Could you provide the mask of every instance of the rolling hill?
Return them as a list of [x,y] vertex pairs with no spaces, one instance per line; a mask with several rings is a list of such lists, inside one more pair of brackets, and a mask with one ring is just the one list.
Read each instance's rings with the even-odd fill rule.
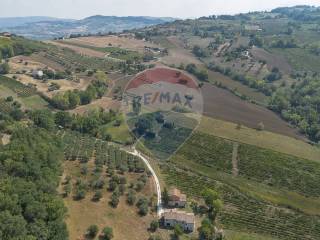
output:
[[58,19],[45,17],[19,18],[0,19],[0,31],[6,31],[32,39],[41,39],[41,40],[67,36],[71,34],[92,34],[114,32],[119,32],[126,30],[144,27],[173,21],[176,19],[170,18],[162,18],[139,16],[136,17],[132,16],[125,17],[107,16],[96,15],[79,20]]

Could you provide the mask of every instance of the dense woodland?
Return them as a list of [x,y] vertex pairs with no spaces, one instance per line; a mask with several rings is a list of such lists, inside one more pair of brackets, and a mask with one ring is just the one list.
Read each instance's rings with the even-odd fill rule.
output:
[[57,194],[56,189],[58,185],[61,172],[61,162],[63,159],[63,155],[59,141],[55,138],[53,134],[45,130],[32,127],[26,128],[21,128],[16,129],[13,133],[11,142],[9,145],[1,147],[0,161],[1,171],[0,185],[2,190],[0,194],[0,238],[5,240],[20,239],[54,239],[59,240],[68,239],[68,235],[64,221],[66,210],[61,198]]

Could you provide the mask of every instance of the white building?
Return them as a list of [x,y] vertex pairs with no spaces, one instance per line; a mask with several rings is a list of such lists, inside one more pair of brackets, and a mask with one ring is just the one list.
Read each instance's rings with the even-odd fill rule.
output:
[[33,70],[32,72],[32,76],[35,78],[39,79],[43,79],[42,78],[44,74],[42,70]]

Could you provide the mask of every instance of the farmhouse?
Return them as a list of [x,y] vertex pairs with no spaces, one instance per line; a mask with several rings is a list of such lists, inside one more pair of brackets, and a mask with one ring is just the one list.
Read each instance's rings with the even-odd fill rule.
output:
[[0,36],[7,37],[11,37],[12,36],[11,33],[7,32],[2,32],[1,34],[0,32]]
[[184,231],[189,232],[193,232],[195,228],[195,217],[193,213],[187,213],[182,211],[178,211],[175,209],[166,211],[162,214],[162,218],[164,227],[173,227],[177,224],[181,225]]
[[42,78],[44,74],[42,70],[33,70],[32,72],[32,76],[35,78],[40,79]]
[[161,48],[155,47],[144,46],[144,50],[147,52],[149,52],[157,54],[161,54],[165,53],[166,50]]
[[185,207],[186,205],[186,195],[181,193],[179,189],[173,188],[174,189],[170,189],[169,193],[169,197],[168,206],[171,207]]
[[248,31],[262,31],[261,27],[258,25],[245,25],[245,30]]

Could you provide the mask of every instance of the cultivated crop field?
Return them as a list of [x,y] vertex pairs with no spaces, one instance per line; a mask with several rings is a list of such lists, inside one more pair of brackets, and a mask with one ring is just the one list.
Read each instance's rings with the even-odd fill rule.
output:
[[202,88],[202,92],[204,100],[204,115],[210,117],[244,125],[251,128],[257,128],[259,123],[263,123],[266,130],[273,132],[296,138],[300,137],[296,130],[292,128],[284,121],[273,112],[257,105],[241,100],[240,98],[225,90],[220,89],[210,84],[205,84]]
[[80,44],[75,42],[65,41],[54,41],[53,44],[58,46],[63,47],[69,48],[82,55],[88,55],[86,56],[105,58],[110,59],[114,59],[114,61],[131,61],[142,60],[143,55],[136,51],[128,50],[123,48],[110,46],[104,47],[97,47],[89,45]]
[[291,72],[292,68],[290,64],[288,62],[286,58],[278,54],[278,49],[273,53],[271,53],[263,49],[255,47],[254,46],[250,52],[252,53],[253,57],[257,59],[258,60],[263,60],[267,62],[270,70],[274,67],[278,67],[282,71],[285,73],[289,74]]
[[50,41],[48,42],[59,47],[64,48],[68,48],[72,50],[81,55],[85,55],[91,57],[104,58],[105,56],[106,55],[102,52],[87,48],[71,44],[66,44],[70,42],[68,40],[65,45],[64,42],[59,41]]
[[221,84],[222,87],[226,87],[228,89],[232,91],[234,90],[238,92],[242,95],[246,96],[255,101],[264,105],[266,105],[268,100],[267,96],[266,96],[262,93],[258,92],[258,91],[251,88],[242,84],[239,82],[235,81],[228,77],[220,73],[211,71],[209,69],[208,73],[210,82]]
[[[316,239],[320,236],[319,213],[316,209],[320,207],[320,202],[317,189],[320,165],[316,162],[245,144],[239,144],[236,166],[231,164],[233,147],[231,141],[201,133],[196,132],[168,162],[161,165],[162,172],[165,176],[166,184],[177,186],[185,191],[191,196],[197,199],[205,187],[214,188],[223,193],[223,199],[225,203],[225,207],[219,219],[225,229],[231,228],[244,232],[253,232],[277,239],[300,239],[301,234],[308,232],[307,239]],[[231,173],[234,166],[238,169],[239,175],[233,177]]]
[[95,57],[91,57],[79,54],[75,52],[70,49],[64,48],[62,49],[57,47],[53,47],[49,49],[44,53],[41,53],[42,56],[59,65],[66,69],[75,71],[76,69],[81,70],[94,69],[98,69],[102,71],[109,71],[115,64],[114,62],[99,58]]
[[209,134],[229,140],[273,150],[277,152],[281,152],[286,154],[290,154],[294,156],[311,160],[319,162],[320,150],[319,148],[308,143],[297,139],[274,133],[267,131],[261,131],[243,126],[233,123],[232,122],[224,121],[203,116],[200,125],[197,130],[204,133]]
[[10,70],[11,73],[16,73],[31,72],[34,70],[39,69],[43,69],[48,66],[40,62],[36,61],[34,61],[31,57],[27,56],[15,56],[17,57],[10,58],[9,62]]
[[133,37],[129,37],[109,36],[103,36],[99,37],[84,37],[73,39],[67,40],[68,42],[73,43],[82,44],[90,46],[99,47],[103,48],[109,46],[119,47],[122,48],[140,52],[143,53],[144,49],[145,46],[152,47],[159,47],[159,45],[148,42],[141,40],[134,39]]
[[318,56],[312,54],[307,52],[303,49],[293,48],[291,49],[272,49],[271,51],[279,54],[283,56],[293,67],[296,71],[302,71],[315,72],[319,73],[320,65],[320,64],[318,60]]
[[33,88],[25,85],[15,80],[4,76],[0,76],[0,84],[10,89],[15,93],[16,93],[18,97],[28,97],[32,96],[36,94],[36,90]]

